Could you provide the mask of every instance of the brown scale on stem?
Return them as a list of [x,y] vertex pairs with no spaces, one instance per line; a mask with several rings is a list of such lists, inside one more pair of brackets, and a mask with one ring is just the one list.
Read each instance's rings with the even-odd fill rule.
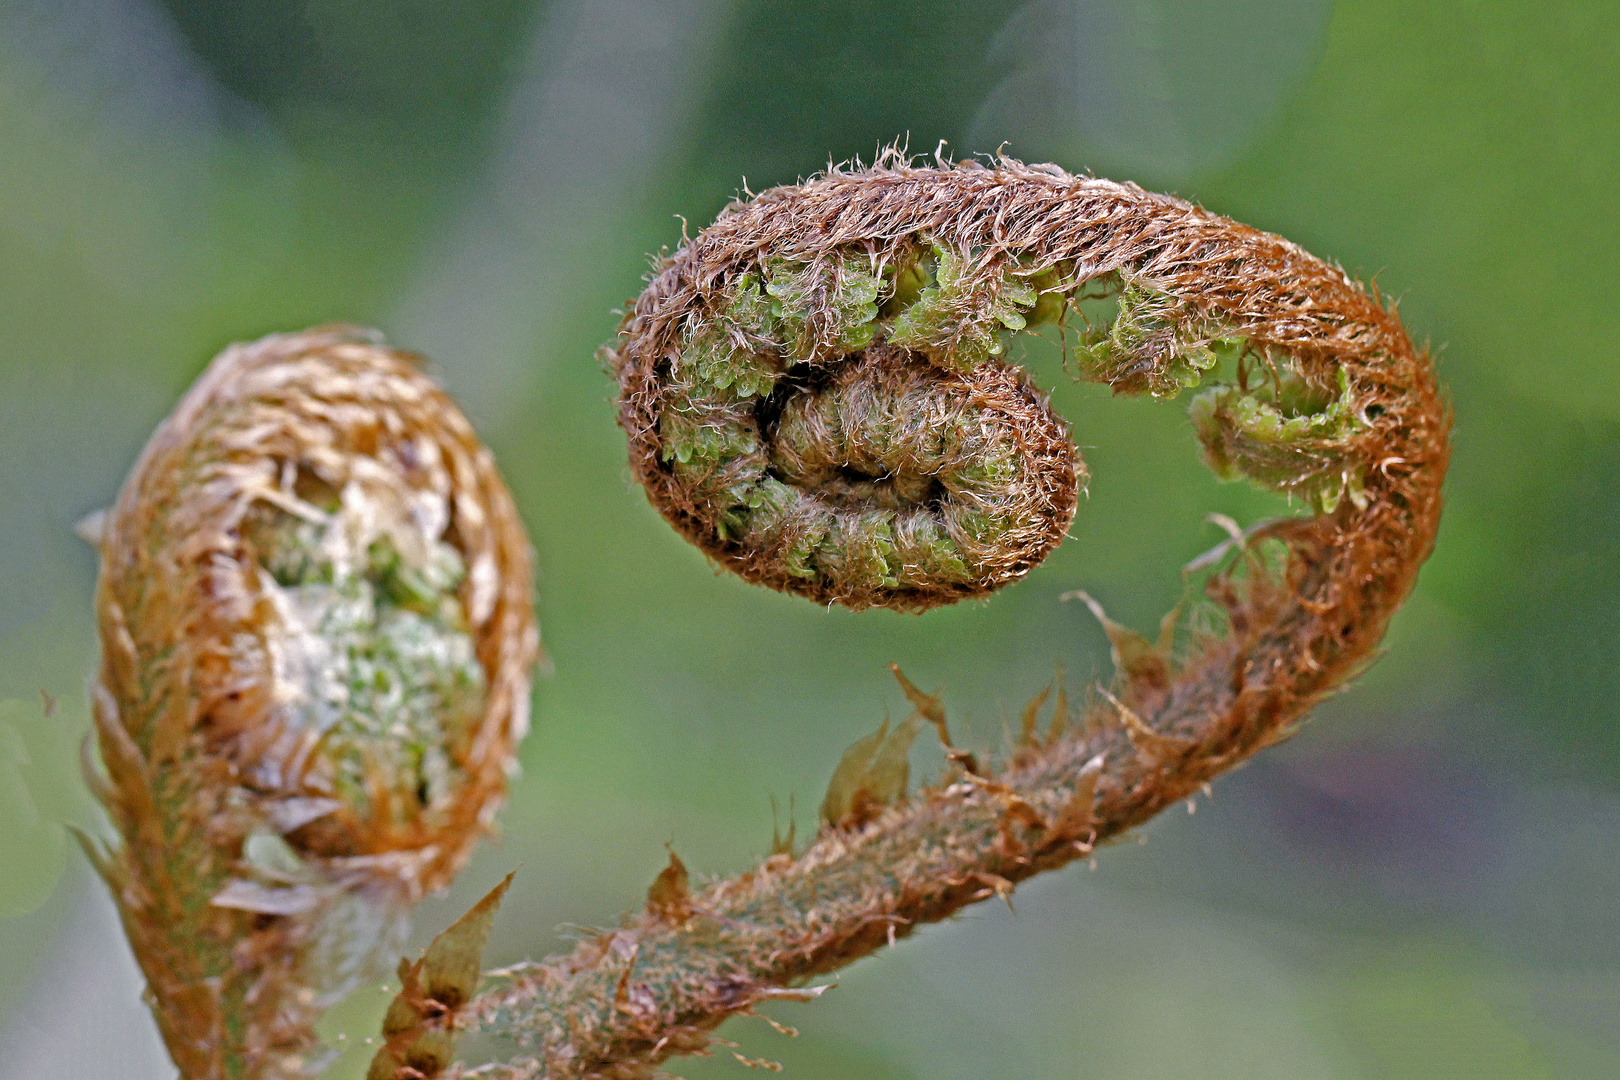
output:
[[324,1061],[312,1027],[323,1007],[391,963],[412,905],[449,882],[494,821],[527,719],[530,670],[538,653],[528,544],[509,494],[464,417],[407,354],[387,349],[368,333],[338,328],[270,337],[222,352],[156,432],[100,527],[101,571],[97,597],[103,659],[92,697],[104,777],[86,768],[122,842],[84,845],[114,894],[168,1049],[186,1080],[315,1076]]
[[[1202,562],[1220,629],[1193,634],[1178,654],[1107,622],[1119,672],[1072,724],[1063,703],[1046,734],[1031,733],[1001,769],[983,769],[963,751],[940,784],[878,806],[843,775],[830,822],[802,854],[776,853],[750,872],[696,889],[675,919],[666,901],[564,955],[513,973],[469,1007],[484,1028],[517,1038],[529,1054],[479,1076],[647,1078],[670,1055],[701,1051],[717,1024],[773,998],[806,994],[804,983],[1121,835],[1292,730],[1309,709],[1367,664],[1435,541],[1450,421],[1427,356],[1413,347],[1395,314],[1348,276],[1290,243],[1171,197],[1013,161],[921,168],[888,154],[874,168],[839,171],[735,205],[663,264],[628,316],[609,357],[618,375],[633,468],[661,513],[713,558],[747,578],[820,599],[918,609],[1016,578],[1040,543],[980,577],[955,521],[930,555],[946,572],[909,578],[896,523],[927,501],[923,475],[844,468],[854,439],[827,437],[815,468],[784,469],[772,416],[823,409],[793,397],[839,392],[849,367],[893,362],[949,380],[983,375],[1027,386],[998,360],[1002,332],[1056,318],[1099,291],[1115,298],[1114,321],[1082,331],[1073,353],[1083,374],[1125,392],[1167,396],[1199,386],[1191,411],[1211,466],[1301,499],[1316,512],[1255,527]],[[912,464],[942,461],[933,422],[891,406],[907,389],[828,429],[891,441]],[[792,480],[813,473],[845,484],[821,509]],[[937,702],[904,684],[920,715],[943,726]],[[1041,406],[1027,419],[1045,445],[1053,429]],[[1066,522],[1072,505],[1052,494],[1046,520]],[[868,779],[896,766],[874,750]],[[868,501],[849,510],[853,488]]]

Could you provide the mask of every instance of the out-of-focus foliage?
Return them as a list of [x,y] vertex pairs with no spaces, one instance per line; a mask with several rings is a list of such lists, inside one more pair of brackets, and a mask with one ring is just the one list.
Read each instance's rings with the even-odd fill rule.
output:
[[[70,534],[73,521],[109,499],[152,426],[222,343],[339,318],[378,324],[402,347],[427,347],[496,450],[539,547],[541,617],[557,673],[544,682],[503,833],[444,904],[423,913],[421,943],[521,862],[489,950],[495,963],[550,949],[556,923],[606,924],[638,901],[674,846],[693,871],[734,869],[769,849],[770,796],[797,798],[801,836],[843,749],[903,702],[885,664],[946,695],[958,746],[996,747],[1060,660],[1079,684],[1108,668],[1105,633],[1061,593],[1082,587],[1140,632],[1178,599],[1178,566],[1222,538],[1202,517],[1215,510],[1246,524],[1280,508],[1275,499],[1210,477],[1177,410],[1107,397],[1064,378],[1055,349],[1032,349],[1029,364],[1072,424],[1094,476],[1069,541],[1022,583],[991,600],[914,617],[829,612],[713,574],[628,485],[608,382],[591,359],[656,249],[710,218],[744,182],[756,191],[906,135],[914,152],[1009,152],[1175,191],[1335,259],[1397,298],[1413,337],[1432,341],[1457,406],[1456,448],[1440,545],[1377,667],[1298,737],[1151,829],[1150,841],[1019,892],[1016,917],[992,905],[856,968],[816,1004],[777,1008],[799,1040],[741,1021],[729,1035],[802,1077],[1613,1077],[1620,1059],[1620,361],[1612,342],[1620,261],[1620,9],[1603,0],[1204,4],[1174,0],[760,0],[498,0],[436,5],[371,0],[0,0],[0,698],[0,867],[0,1076],[128,1076],[142,1016],[118,943],[49,822],[93,820],[74,774],[92,646],[93,553]],[[332,1017],[329,1031],[374,1032],[389,996],[371,989]],[[356,1047],[334,1076],[362,1076],[372,1048]],[[912,775],[937,769],[938,749],[921,739]],[[719,1058],[687,1074],[741,1075]]]

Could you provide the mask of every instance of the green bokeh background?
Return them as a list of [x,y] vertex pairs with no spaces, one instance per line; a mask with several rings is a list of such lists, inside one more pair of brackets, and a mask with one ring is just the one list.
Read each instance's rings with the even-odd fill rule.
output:
[[[461,0],[0,0],[0,854],[0,1076],[81,1076],[97,990],[129,965],[116,942],[79,967],[63,960],[100,908],[60,822],[99,823],[76,774],[93,645],[93,553],[71,535],[74,520],[109,501],[147,433],[224,343],[331,320],[365,322],[430,355],[494,448],[529,524],[541,565],[539,613],[555,673],[542,681],[503,835],[419,922],[427,936],[511,867],[522,867],[491,946],[495,963],[553,951],[559,924],[608,925],[641,894],[672,844],[694,869],[736,871],[769,846],[772,796],[806,829],[839,751],[901,705],[887,662],[945,696],[966,741],[995,748],[1011,715],[1063,665],[1075,685],[1107,674],[1105,641],[1090,617],[1057,596],[1082,587],[1144,629],[1177,598],[1177,566],[1214,542],[1206,511],[1253,521],[1276,504],[1204,472],[1180,408],[1120,400],[1066,382],[1053,349],[1032,344],[1029,364],[1071,421],[1095,477],[1069,541],[1029,578],[991,600],[917,617],[825,611],[718,576],[659,520],[629,481],[606,380],[593,358],[655,251],[711,218],[745,183],[756,192],[904,137],[915,152],[1008,152],[1172,191],[1301,243],[1397,297],[1409,330],[1433,347],[1456,409],[1456,448],[1439,546],[1374,670],[1287,744],[1220,784],[1195,815],[1168,813],[1133,844],[1019,890],[1016,913],[986,905],[850,970],[820,1003],[776,1009],[797,1040],[745,1019],[723,1033],[802,1078],[1607,1078],[1620,1075],[1620,372],[1613,327],[1620,323],[1620,7],[1608,2],[1197,0]],[[387,997],[369,988],[329,1018],[351,1047],[373,1031]],[[675,1069],[690,1077],[746,1076],[726,1050]],[[331,1075],[362,1074],[360,1046]],[[106,1076],[166,1075],[114,1063]]]

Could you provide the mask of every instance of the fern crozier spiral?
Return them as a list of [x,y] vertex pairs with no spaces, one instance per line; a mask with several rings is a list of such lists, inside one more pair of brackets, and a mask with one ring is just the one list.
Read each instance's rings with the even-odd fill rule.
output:
[[538,653],[528,543],[508,492],[465,418],[411,358],[361,331],[333,327],[230,347],[213,362],[151,439],[105,521],[97,602],[103,655],[93,703],[105,778],[88,773],[122,840],[114,847],[86,846],[114,893],[167,1045],[185,1080],[273,1080],[316,1075],[324,1060],[312,1026],[321,1009],[392,960],[412,904],[448,883],[492,824],[527,721],[530,670]]

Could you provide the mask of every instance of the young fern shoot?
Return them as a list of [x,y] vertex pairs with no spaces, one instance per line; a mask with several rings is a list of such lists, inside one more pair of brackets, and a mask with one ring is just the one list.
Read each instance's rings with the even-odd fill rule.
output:
[[360,332],[336,327],[230,347],[215,360],[153,436],[100,529],[101,571],[97,600],[103,657],[92,701],[105,778],[87,764],[86,774],[122,838],[111,847],[83,838],[118,905],[166,1045],[184,1080],[287,1080],[318,1075],[326,1060],[312,1026],[325,1006],[393,965],[411,906],[452,879],[491,824],[528,719],[528,676],[538,652],[528,543],[509,495],[465,418],[409,357]]
[[[777,851],[750,872],[691,891],[678,860],[657,881],[645,908],[565,955],[515,971],[466,1006],[457,1021],[516,1039],[524,1056],[477,1071],[481,1077],[649,1078],[668,1056],[702,1050],[721,1021],[774,998],[813,996],[804,983],[1040,872],[1086,855],[1292,731],[1305,712],[1367,664],[1434,542],[1448,452],[1448,416],[1427,357],[1411,345],[1395,314],[1343,272],[1281,239],[1141,188],[1012,161],[919,167],[892,153],[868,169],[841,170],[734,205],[660,266],[606,355],[618,379],[632,467],[657,509],[687,538],[743,578],[820,601],[916,611],[989,592],[1029,571],[1065,533],[1085,469],[1043,396],[1002,358],[1006,334],[1061,319],[1081,296],[1114,296],[1113,322],[1084,332],[1074,354],[1082,375],[1124,393],[1169,397],[1193,389],[1191,414],[1211,467],[1300,499],[1312,513],[1254,526],[1208,560],[1207,594],[1225,624],[1176,654],[1106,620],[1118,673],[1072,724],[1060,703],[1049,733],[1030,734],[999,769],[953,749],[949,775],[907,799],[903,755],[918,718],[857,745],[838,770],[822,830],[804,852]],[[940,702],[903,683],[919,717],[945,729]]]

